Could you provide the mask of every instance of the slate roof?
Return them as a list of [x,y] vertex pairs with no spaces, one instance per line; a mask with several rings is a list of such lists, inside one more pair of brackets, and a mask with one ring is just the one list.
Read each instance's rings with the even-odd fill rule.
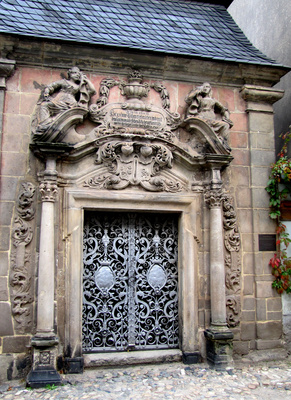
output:
[[279,65],[264,55],[251,44],[236,24],[224,6],[217,4],[213,4],[190,0],[43,0],[0,0],[0,32],[38,38],[54,39],[151,51],[169,54],[183,55],[215,60],[222,60],[263,65]]

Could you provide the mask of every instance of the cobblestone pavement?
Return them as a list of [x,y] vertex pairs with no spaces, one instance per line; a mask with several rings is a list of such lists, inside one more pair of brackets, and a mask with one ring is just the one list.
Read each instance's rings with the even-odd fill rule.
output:
[[39,399],[62,400],[66,399],[91,400],[99,399],[106,400],[114,399],[119,400],[160,399],[227,399],[231,400],[246,399],[274,400],[283,398],[291,400],[291,364],[286,362],[274,365],[248,366],[231,368],[224,371],[216,371],[203,364],[187,366],[181,363],[154,365],[88,370],[82,375],[63,375],[63,385],[56,388],[26,389],[24,381],[11,381],[0,385],[0,399],[10,400]]

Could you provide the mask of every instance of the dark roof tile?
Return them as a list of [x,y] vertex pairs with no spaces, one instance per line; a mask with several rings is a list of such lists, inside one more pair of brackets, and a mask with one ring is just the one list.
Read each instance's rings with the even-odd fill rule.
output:
[[244,35],[223,6],[215,4],[202,3],[194,0],[67,0],[63,2],[56,0],[0,0],[0,32],[51,39],[59,39],[96,44],[145,50],[199,57],[210,59],[269,65],[277,65],[274,61],[268,58],[253,46]]

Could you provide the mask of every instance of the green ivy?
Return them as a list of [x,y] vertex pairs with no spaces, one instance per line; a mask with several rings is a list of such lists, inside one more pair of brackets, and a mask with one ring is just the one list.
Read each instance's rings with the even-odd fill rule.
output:
[[269,214],[270,218],[277,221],[277,251],[271,259],[269,264],[272,268],[272,273],[275,278],[271,286],[276,289],[279,294],[283,293],[285,291],[290,294],[291,290],[291,259],[287,255],[287,250],[291,240],[286,230],[286,226],[281,221],[281,202],[287,197],[288,189],[283,185],[289,185],[291,181],[291,160],[287,156],[287,147],[288,143],[291,139],[291,132],[280,136],[285,140],[277,162],[271,165],[271,172],[266,189],[270,196],[270,210]]

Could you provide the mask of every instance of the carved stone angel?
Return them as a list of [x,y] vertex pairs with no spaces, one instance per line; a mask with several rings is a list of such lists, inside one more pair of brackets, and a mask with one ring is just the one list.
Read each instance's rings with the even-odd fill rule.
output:
[[223,144],[226,148],[230,149],[227,143],[229,129],[233,126],[232,122],[229,118],[229,113],[226,107],[225,107],[217,100],[213,98],[211,85],[209,83],[205,83],[201,86],[197,87],[192,91],[189,94],[184,101],[189,105],[186,114],[186,118],[197,117],[203,119],[213,130],[217,135]]
[[[34,140],[38,136],[42,137],[43,133],[47,132],[58,118],[58,116],[68,110],[75,108],[82,108],[87,112],[91,96],[96,93],[94,86],[82,72],[77,67],[73,67],[68,72],[68,79],[64,79],[54,82],[47,86],[45,88],[38,102],[38,105],[33,123],[32,129],[34,134]],[[47,135],[41,140],[46,141],[51,141],[49,135]]]

